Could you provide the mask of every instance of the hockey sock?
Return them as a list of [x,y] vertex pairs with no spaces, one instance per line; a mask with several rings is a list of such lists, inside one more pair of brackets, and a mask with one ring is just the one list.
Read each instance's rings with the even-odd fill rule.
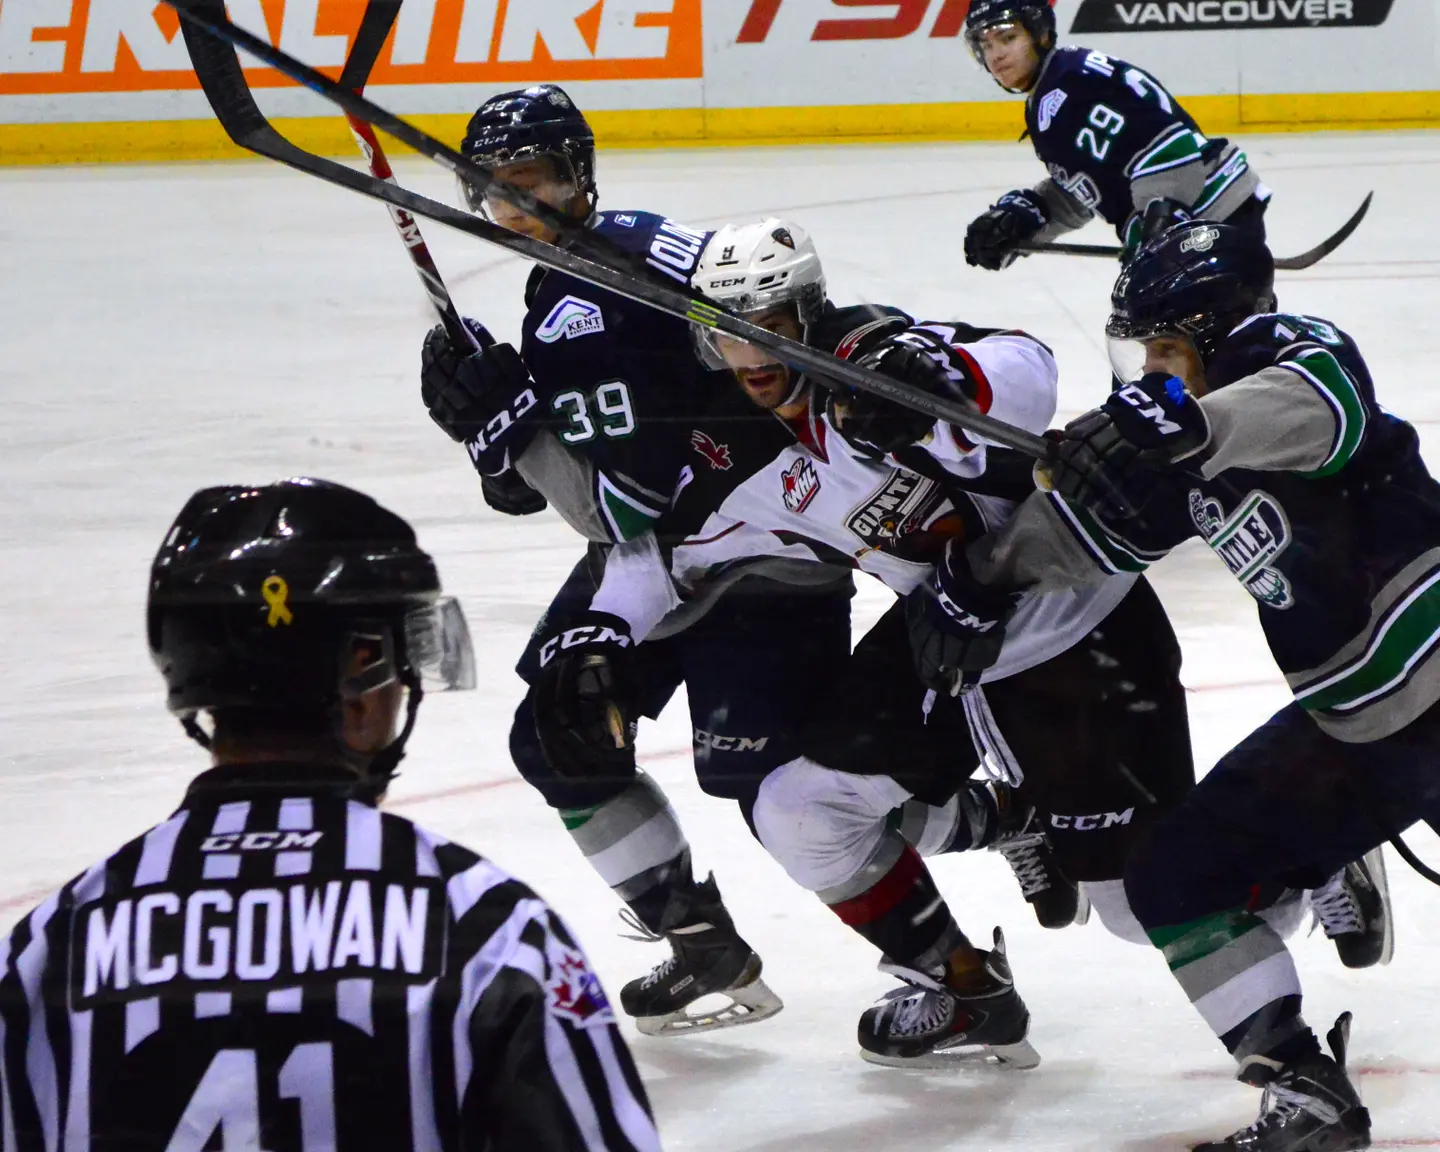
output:
[[695,886],[688,843],[674,812],[659,785],[641,771],[633,782],[617,795],[599,805],[587,808],[559,810],[563,823],[591,865],[649,931],[660,933],[674,927],[673,920],[692,904],[688,897]]
[[823,901],[844,922],[895,962],[924,971],[942,970],[954,952],[973,952],[918,853],[895,833],[887,834],[868,863],[847,886],[818,893]]
[[1285,1065],[1321,1052],[1318,1039],[1301,1017],[1301,996],[1287,995],[1269,1003],[1220,1037],[1240,1065],[1239,1078],[1257,1086],[1262,1085]]
[[960,852],[987,847],[995,838],[999,829],[999,816],[994,796],[983,782],[970,781],[943,806],[930,805],[918,800],[910,800],[892,812],[891,822],[904,840],[913,846],[920,855],[927,857],[949,852]]
[[1241,1064],[1244,1075],[1249,1065],[1292,1059],[1292,1051],[1302,1055],[1316,1042],[1299,1015],[1301,989],[1293,960],[1279,935],[1255,914],[1240,910],[1211,915],[1177,926],[1149,929],[1148,936],[1163,952],[1171,970],[1193,1004]]

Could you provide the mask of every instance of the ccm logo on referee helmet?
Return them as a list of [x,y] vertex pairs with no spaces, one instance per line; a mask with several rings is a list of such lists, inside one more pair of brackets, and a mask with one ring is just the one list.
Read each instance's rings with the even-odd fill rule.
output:
[[274,851],[313,849],[324,834],[320,831],[291,831],[258,831],[211,835],[202,842],[200,848],[201,852]]

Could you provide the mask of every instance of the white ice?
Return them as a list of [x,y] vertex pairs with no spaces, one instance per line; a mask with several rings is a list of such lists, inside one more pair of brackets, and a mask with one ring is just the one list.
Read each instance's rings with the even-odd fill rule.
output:
[[[618,939],[615,901],[508,759],[505,733],[522,686],[510,670],[533,623],[582,547],[553,514],[512,521],[486,509],[465,455],[431,424],[418,399],[419,342],[433,320],[382,207],[265,162],[0,171],[0,714],[3,718],[0,913],[6,925],[53,887],[170,811],[204,760],[168,715],[143,639],[146,567],[170,520],[197,486],[310,473],[359,486],[412,519],[469,612],[483,669],[480,692],[427,700],[393,807],[486,853],[538,887],[575,925],[610,990],[659,960],[661,949]],[[771,1152],[974,1149],[1175,1149],[1250,1122],[1256,1102],[1151,950],[1115,941],[1097,923],[1059,933],[1039,930],[1002,863],[990,853],[941,860],[936,871],[963,925],[977,938],[1003,923],[1044,1063],[1034,1072],[905,1073],[862,1064],[853,1038],[857,1014],[887,985],[869,948],[768,861],[731,805],[703,797],[691,777],[687,718],[679,700],[640,737],[644,763],[670,791],[704,869],[712,868],[787,1009],[773,1021],[704,1038],[634,1041],[669,1149]],[[648,152],[602,156],[604,205],[657,210],[705,226],[764,213],[788,214],[813,230],[837,300],[895,303],[923,316],[1023,327],[1055,347],[1062,370],[1062,418],[1098,402],[1108,382],[1102,331],[1114,266],[1105,261],[1036,256],[1000,275],[966,268],[960,249],[965,224],[1000,192],[1041,174],[1024,144]],[[1330,233],[1372,187],[1377,203],[1357,236],[1316,270],[1280,276],[1282,305],[1333,319],[1359,338],[1386,406],[1415,422],[1433,450],[1440,413],[1440,262],[1432,253],[1431,183],[1440,164],[1440,136],[1402,133],[1245,138],[1244,146],[1276,195],[1268,223],[1277,253],[1299,252]],[[1320,934],[1295,941],[1314,1025],[1355,1010],[1353,1052],[1381,1148],[1440,1147],[1439,894],[1392,857],[1399,950],[1390,968],[1348,973]],[[1154,572],[1183,641],[1197,760],[1205,766],[1286,699],[1246,596],[1205,550],[1185,549]],[[462,308],[508,338],[517,331],[525,266],[438,224],[425,230]],[[418,161],[399,163],[401,179],[448,199],[448,176]],[[887,594],[865,586],[856,627],[882,611]],[[1435,836],[1416,830],[1411,842],[1440,860]]]

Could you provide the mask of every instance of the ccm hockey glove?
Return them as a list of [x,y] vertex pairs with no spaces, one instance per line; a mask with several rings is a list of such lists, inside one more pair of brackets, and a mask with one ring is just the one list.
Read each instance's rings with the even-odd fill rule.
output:
[[995,271],[1007,266],[1020,254],[1015,250],[1042,230],[1049,221],[1048,211],[1040,194],[1029,188],[1008,192],[988,211],[971,222],[964,241],[964,251],[967,264]]
[[983,673],[998,660],[1004,643],[1006,622],[1019,599],[1018,593],[1007,592],[980,583],[971,572],[962,540],[951,539],[930,583],[915,590],[906,599],[906,619],[917,675],[928,688],[952,697],[977,685]]
[[[939,335],[918,327],[888,338],[861,357],[856,364],[907,384],[930,395],[960,401],[975,408],[980,386],[969,363]],[[849,444],[884,455],[921,440],[931,431],[936,419],[879,396],[866,392],[832,391],[827,401],[829,419]]]
[[[522,450],[538,427],[537,397],[528,372],[518,352],[510,344],[498,344],[482,324],[467,318],[464,322],[476,336],[481,351],[456,350],[441,325],[428,332],[422,351],[421,396],[432,419],[455,441],[465,444],[478,473],[493,476],[502,473]],[[520,422],[527,414],[533,414],[530,421]]]
[[634,643],[625,620],[607,613],[591,611],[583,614],[576,623],[552,635],[540,648],[540,670],[533,687],[533,707],[537,736],[551,766],[560,777],[592,778],[627,772],[633,767],[636,706],[631,671]]
[[1052,486],[1064,497],[1102,515],[1124,517],[1135,516],[1135,505],[1119,494],[1143,488],[1144,473],[1164,470],[1181,462],[1202,457],[1212,438],[1209,423],[1201,405],[1187,392],[1179,378],[1156,371],[1113,392],[1102,407],[1081,416],[1066,427],[1049,471]]

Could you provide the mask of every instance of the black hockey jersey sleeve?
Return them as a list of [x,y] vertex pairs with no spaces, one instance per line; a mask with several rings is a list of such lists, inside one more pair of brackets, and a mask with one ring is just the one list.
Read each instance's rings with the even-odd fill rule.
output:
[[1051,222],[1042,239],[1080,225],[1095,213],[1119,229],[1131,214],[1159,197],[1184,204],[1196,216],[1223,220],[1255,192],[1258,184],[1244,153],[1225,139],[1209,140],[1179,102],[1149,72],[1103,53],[1069,45],[1053,51],[1026,103],[1026,125],[1037,156],[1048,168],[1051,176],[1038,187],[1050,210]]
[[612,1009],[588,961],[557,916],[536,898],[517,902],[500,932],[490,938],[500,946],[461,981],[462,1011],[468,1011],[469,1044],[474,1062],[469,1089],[460,1105],[466,1148],[522,1149],[546,1152],[650,1152],[661,1147],[644,1089],[618,1029]]
[[[552,435],[516,461],[522,475],[590,538],[626,542],[650,530],[668,507],[690,448],[680,425],[703,404],[708,375],[695,354],[687,323],[561,273],[550,271],[533,280],[520,350],[534,381],[537,400],[534,417],[546,422]],[[678,284],[687,285],[708,235],[648,212],[603,213],[592,222],[593,230]]]

